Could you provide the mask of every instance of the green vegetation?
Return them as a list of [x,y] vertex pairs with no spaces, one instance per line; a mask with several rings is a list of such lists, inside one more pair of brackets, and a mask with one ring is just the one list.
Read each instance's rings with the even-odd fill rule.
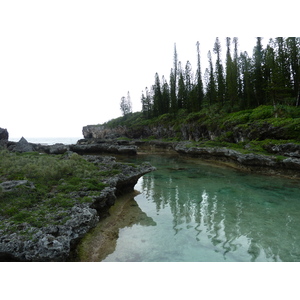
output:
[[[178,140],[182,140],[181,134],[181,125],[205,126],[210,130],[220,130],[226,132],[227,138],[234,127],[244,129],[253,127],[258,129],[264,124],[275,127],[281,128],[286,139],[291,139],[300,140],[300,107],[282,105],[275,107],[271,105],[262,105],[256,108],[227,113],[229,112],[225,108],[220,109],[219,105],[214,105],[208,108],[204,108],[198,112],[189,113],[187,110],[181,109],[175,114],[169,113],[148,119],[144,116],[142,112],[137,112],[132,114],[126,118],[122,117],[109,121],[103,125],[108,128],[115,128],[119,126],[125,126],[129,131],[136,132],[147,127],[151,128],[161,126],[172,128],[172,130],[178,133]],[[146,139],[156,139],[157,137],[153,136]],[[128,137],[123,138],[128,140]]]
[[[279,143],[284,140],[289,140],[297,144],[300,140],[300,37],[276,37],[268,40],[264,49],[262,38],[257,36],[251,57],[247,52],[238,52],[238,38],[226,37],[226,56],[224,64],[222,60],[222,48],[220,40],[217,36],[212,50],[207,53],[209,67],[204,71],[203,82],[200,61],[200,43],[196,42],[197,66],[196,71],[192,72],[192,66],[188,60],[185,65],[179,60],[176,45],[174,45],[173,65],[170,72],[169,83],[164,75],[160,78],[156,72],[153,85],[142,92],[141,100],[142,104],[142,111],[134,113],[129,112],[122,117],[110,121],[104,124],[108,128],[126,127],[128,135],[123,138],[143,137],[148,140],[159,139],[175,141],[188,140],[199,141],[208,145],[212,143],[227,143],[227,147],[235,148],[241,144],[251,146],[254,150],[258,147],[263,152],[262,146],[254,147],[254,142],[261,144],[264,140],[275,139]],[[128,99],[130,104],[130,97],[128,93]]]
[[146,88],[141,97],[143,115],[148,119],[154,118],[168,113],[175,114],[182,109],[192,112],[198,112],[203,108],[208,108],[215,105],[230,112],[239,110],[252,109],[264,105],[272,105],[276,107],[283,105],[300,106],[300,63],[300,37],[284,37],[271,38],[264,50],[262,43],[262,38],[258,37],[254,46],[252,57],[246,52],[238,52],[238,38],[226,37],[226,54],[225,65],[222,61],[222,51],[221,42],[217,36],[212,51],[207,52],[209,66],[204,73],[204,83],[203,85],[200,61],[200,43],[196,42],[197,52],[197,68],[194,76],[190,62],[186,62],[185,66],[179,61],[175,43],[174,49],[173,64],[170,74],[169,84],[164,76],[160,79],[156,72],[154,83],[150,89]]
[[[127,119],[121,118],[115,119],[108,122],[104,125],[110,128],[121,126],[126,126],[129,132],[138,132],[146,126],[150,129],[160,127],[169,128],[171,133],[166,134],[166,136],[149,136],[144,138],[144,142],[159,139],[168,142],[184,141],[182,131],[185,127],[191,132],[198,132],[202,130],[206,132],[210,131],[215,133],[215,137],[212,141],[208,136],[204,137],[198,137],[197,142],[192,138],[189,143],[188,147],[225,147],[245,153],[254,153],[270,155],[267,151],[268,145],[275,145],[289,143],[300,144],[300,107],[281,105],[275,107],[272,105],[262,105],[258,107],[229,113],[226,107],[220,109],[219,105],[213,105],[198,112],[189,113],[187,110],[181,109],[176,114],[170,113],[164,114],[154,118],[148,119],[140,112],[133,113]],[[243,132],[243,136],[248,137],[238,141],[235,138],[238,132]]]
[[[34,153],[24,153],[24,154],[12,153],[4,150],[0,152],[0,182],[15,180],[27,180],[35,186],[21,185],[13,189],[9,192],[0,191],[0,229],[6,228],[10,232],[16,231],[22,223],[27,223],[32,226],[38,228],[47,225],[55,225],[62,224],[69,218],[68,209],[78,203],[90,202],[92,199],[92,195],[102,190],[106,186],[101,182],[107,175],[117,174],[121,170],[110,170],[100,171],[99,167],[76,154],[72,154],[70,157],[65,155],[50,155]],[[88,192],[88,196],[82,197],[76,197],[73,192],[83,191]],[[8,221],[10,222],[9,228],[3,224]]]

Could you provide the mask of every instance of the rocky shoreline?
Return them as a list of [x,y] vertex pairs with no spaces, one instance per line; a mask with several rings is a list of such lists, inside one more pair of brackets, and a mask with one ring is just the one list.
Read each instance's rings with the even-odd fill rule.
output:
[[191,157],[196,157],[208,160],[213,160],[229,164],[233,167],[251,172],[253,172],[268,175],[272,175],[283,176],[293,178],[300,178],[300,159],[293,157],[286,157],[278,158],[278,156],[272,155],[265,155],[250,153],[242,153],[238,151],[226,148],[214,147],[187,147],[184,145],[180,144],[175,147],[175,149],[179,154]]
[[[37,228],[27,223],[22,223],[18,225],[18,230],[12,233],[6,234],[6,229],[11,227],[12,224],[9,218],[0,217],[1,224],[0,233],[0,261],[43,262],[47,262],[68,261],[81,238],[90,230],[96,226],[100,218],[104,217],[108,210],[115,202],[116,197],[124,193],[133,191],[135,185],[140,177],[147,173],[156,170],[148,163],[137,166],[116,162],[115,158],[110,156],[94,155],[82,155],[81,157],[97,166],[100,172],[107,172],[108,175],[103,181],[105,188],[97,193],[95,191],[91,191],[86,187],[81,190],[69,193],[69,195],[77,203],[63,212],[68,216],[67,221],[60,225],[46,225],[40,228]],[[15,152],[30,152],[35,151],[42,153],[72,155],[72,150],[75,145],[66,145],[60,144],[49,146],[28,143],[23,137],[18,143],[6,142],[5,148]],[[20,187],[31,189],[35,189],[34,184],[27,180],[14,180],[10,181],[1,182],[1,193],[10,192]],[[84,203],[79,200],[85,197],[92,198],[88,203]],[[57,216],[47,212],[49,219],[55,219]],[[113,151],[124,153],[115,146]],[[111,173],[112,170],[118,170],[118,174]],[[103,152],[107,153],[112,153],[111,149]],[[89,153],[89,149],[85,152]]]
[[[201,146],[188,142],[167,142],[156,140],[147,141],[123,139],[102,139],[88,138],[80,140],[74,145],[57,144],[53,145],[43,145],[29,143],[23,138],[18,142],[2,141],[2,146],[13,152],[28,152],[35,151],[41,153],[70,155],[70,153],[78,153],[88,161],[106,170],[117,166],[122,170],[119,174],[107,177],[104,181],[107,186],[97,195],[93,195],[92,203],[79,203],[70,208],[68,213],[70,218],[64,225],[54,225],[42,227],[37,231],[26,224],[21,224],[19,231],[8,235],[2,234],[0,228],[0,261],[67,261],[81,238],[91,229],[95,227],[99,220],[114,203],[118,195],[132,191],[138,179],[145,174],[156,169],[147,163],[140,166],[132,166],[116,162],[115,158],[110,156],[102,156],[108,154],[137,155],[144,153],[169,153],[206,160],[217,161],[232,167],[252,172],[295,178],[300,178],[300,145],[289,143],[278,145],[270,145],[266,146],[267,155],[252,153],[245,153],[224,147],[209,147]],[[73,192],[73,198],[81,198],[88,195],[88,191]],[[24,232],[32,234],[30,239],[24,238]],[[30,184],[30,182],[23,183],[18,184]],[[5,224],[9,226],[9,220]]]
[[65,145],[67,144],[57,143],[53,145],[45,145],[41,144],[29,143],[26,139],[22,137],[19,142],[15,142],[7,141],[6,146],[8,150],[15,152],[36,152],[50,154],[63,154],[70,151],[83,155],[84,154],[104,154],[137,155],[137,146],[119,143],[118,141],[98,139],[84,139],[80,140],[75,144]]
[[218,147],[196,146],[192,143],[188,141],[176,142],[170,142],[158,140],[123,139],[105,138],[86,138],[79,140],[76,144],[70,145],[59,144],[51,145],[32,144],[23,139],[18,142],[8,142],[7,147],[12,151],[22,152],[25,151],[35,151],[50,154],[63,154],[71,151],[83,155],[95,154],[98,155],[121,155],[134,156],[144,152],[151,153],[176,153],[183,156],[215,161],[226,164],[229,166],[252,172],[271,175],[283,176],[293,178],[300,178],[300,145],[291,143],[286,143],[278,145],[267,144],[265,147],[266,154],[252,153],[251,150],[244,152],[224,147]]
[[169,152],[176,153],[182,156],[218,162],[228,166],[247,171],[268,175],[282,176],[292,178],[300,178],[300,145],[290,143],[279,145],[270,145],[266,146],[267,155],[254,153],[243,153],[240,151],[231,149],[224,147],[218,147],[196,146],[189,142],[173,142],[149,141],[142,144],[138,141],[139,148],[144,150],[149,149],[153,152],[165,151]]
[[[132,191],[139,178],[145,174],[156,169],[147,163],[134,167],[116,162],[113,157],[84,157],[88,160],[105,165],[105,169],[117,165],[123,171],[119,174],[108,178],[103,182],[108,185],[97,195],[92,196],[92,202],[88,203],[79,203],[70,208],[68,212],[69,219],[62,225],[52,225],[43,227],[36,231],[36,228],[32,227],[28,224],[20,224],[19,231],[8,235],[1,234],[0,241],[0,261],[38,261],[43,262],[52,261],[67,261],[80,240],[88,231],[96,226],[100,218],[104,217],[110,207],[114,204],[115,200],[118,195]],[[90,193],[87,191],[80,191],[78,192],[73,192],[72,198],[80,198],[85,197]],[[3,223],[10,227],[9,220]],[[28,233],[31,234],[31,238],[27,239]]]
[[[116,155],[123,152],[129,155],[137,155],[141,153],[176,153],[182,156],[197,158],[205,160],[217,161],[226,165],[251,172],[295,178],[300,178],[300,145],[291,143],[287,143],[279,145],[275,145],[269,144],[265,146],[266,154],[252,153],[251,150],[247,151],[239,151],[224,147],[194,146],[190,141],[174,142],[167,142],[159,140],[143,141],[144,140],[97,139],[91,139],[78,140],[78,149],[84,149],[85,145],[90,145],[91,148],[109,152],[113,150]],[[103,150],[106,146],[106,150]]]
[[295,178],[300,178],[300,145],[291,143],[286,143],[278,145],[267,144],[265,147],[266,154],[253,153],[245,147],[244,152],[224,147],[218,147],[196,146],[191,142],[187,141],[177,142],[169,142],[158,140],[145,141],[137,139],[128,140],[114,139],[95,139],[91,138],[78,141],[78,149],[84,149],[84,145],[89,145],[95,149],[102,147],[107,147],[105,151],[110,152],[113,148],[115,154],[125,152],[130,149],[127,154],[132,155],[137,155],[144,152],[151,153],[176,153],[183,156],[215,161],[226,164],[230,166],[251,172]]

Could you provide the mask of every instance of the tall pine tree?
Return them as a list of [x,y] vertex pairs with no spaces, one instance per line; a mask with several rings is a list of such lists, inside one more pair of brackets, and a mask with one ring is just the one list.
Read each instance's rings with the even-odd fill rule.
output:
[[197,62],[196,81],[196,92],[197,98],[196,96],[196,101],[193,106],[194,107],[194,111],[198,111],[202,108],[204,96],[203,87],[203,85],[201,73],[201,69],[200,52],[200,44],[198,40],[196,44],[197,48]]
[[249,108],[254,106],[254,91],[252,79],[252,67],[251,58],[249,57],[247,52],[243,52],[240,56],[241,74],[241,95],[240,108],[243,109]]
[[234,38],[233,42],[234,44],[234,58],[232,59],[230,46],[231,44],[231,40],[228,36],[226,39],[227,48],[226,61],[226,99],[228,99],[230,104],[231,108],[235,108],[233,107],[238,104],[238,82],[239,78],[238,67],[237,43],[237,38]]
[[168,113],[170,108],[170,91],[169,86],[163,75],[162,78],[162,94],[163,110],[163,114]]
[[193,93],[193,75],[191,63],[188,60],[185,66],[184,78],[185,82],[185,90],[186,96],[185,105],[184,107],[190,112],[195,111],[194,106],[195,98],[194,100]]
[[181,66],[181,62],[179,62],[178,67],[178,85],[177,102],[178,103],[177,105],[178,109],[186,108],[186,99],[187,99],[185,83],[184,76],[184,72]]
[[288,37],[286,41],[287,43],[287,48],[289,59],[291,71],[293,92],[293,96],[296,100],[296,106],[299,106],[300,102],[300,64],[299,66],[300,60],[300,55],[299,51],[300,41],[299,37]]
[[216,87],[215,76],[212,60],[211,52],[209,50],[208,54],[209,68],[207,74],[208,80],[206,88],[206,97],[209,105],[212,105],[216,103],[217,97]]
[[154,91],[153,100],[153,114],[155,117],[160,115],[163,114],[163,101],[162,97],[161,86],[159,76],[157,72],[155,75],[155,83],[153,87],[153,93]]
[[264,91],[266,86],[264,81],[263,74],[262,64],[263,58],[263,54],[262,39],[261,37],[257,37],[257,42],[255,47],[254,48],[253,58],[254,62],[254,75],[253,79],[254,85],[254,90],[256,101],[256,105],[258,106],[264,104],[265,104],[265,95]]
[[224,104],[225,90],[225,84],[223,67],[221,59],[221,45],[218,37],[217,37],[215,42],[213,50],[216,55],[217,55],[216,64],[216,69],[217,89],[217,99],[218,103],[222,105]]
[[232,95],[233,101],[236,105],[238,103],[239,97],[239,90],[240,70],[238,54],[238,39],[239,38],[235,37],[233,39],[234,48],[233,63],[233,69],[232,71],[233,75],[232,90]]
[[171,92],[170,90],[171,96],[171,109],[172,113],[176,113],[178,109],[177,96],[177,85],[178,67],[178,58],[176,46],[176,42],[174,45],[173,68],[172,70],[171,68],[170,81],[170,86]]

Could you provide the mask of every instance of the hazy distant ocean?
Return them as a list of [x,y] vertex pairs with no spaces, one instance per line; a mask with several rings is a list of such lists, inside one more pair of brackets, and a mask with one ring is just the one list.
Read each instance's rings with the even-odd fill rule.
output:
[[[52,137],[40,138],[36,138],[24,137],[28,142],[35,143],[51,145],[58,143],[66,144],[67,145],[72,144],[76,144],[78,140],[84,138],[82,137]],[[9,136],[9,141],[19,142],[20,138],[10,138]]]

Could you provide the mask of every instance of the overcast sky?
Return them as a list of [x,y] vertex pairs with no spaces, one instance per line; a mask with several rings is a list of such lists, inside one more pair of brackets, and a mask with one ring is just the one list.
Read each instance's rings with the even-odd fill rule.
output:
[[[142,90],[154,84],[154,74],[164,75],[168,81],[173,62],[174,42],[177,46],[178,58],[184,65],[188,59],[196,72],[196,41],[200,42],[202,73],[207,65],[207,51],[212,50],[216,36],[220,37],[224,54],[226,50],[225,37],[239,36],[239,51],[246,50],[251,56],[255,41],[255,36],[284,36],[282,29],[286,27],[286,23],[298,20],[297,11],[287,4],[296,2],[285,1],[286,9],[279,7],[279,2],[265,1],[251,1],[241,7],[243,1],[209,1],[208,5],[200,1],[128,0],[104,1],[28,0],[24,1],[0,0],[0,127],[9,129],[10,137],[82,137],[82,126],[90,124],[99,124],[121,115],[120,106],[120,98],[130,92],[134,111],[141,111],[140,99]],[[290,37],[297,34],[291,31]]]

